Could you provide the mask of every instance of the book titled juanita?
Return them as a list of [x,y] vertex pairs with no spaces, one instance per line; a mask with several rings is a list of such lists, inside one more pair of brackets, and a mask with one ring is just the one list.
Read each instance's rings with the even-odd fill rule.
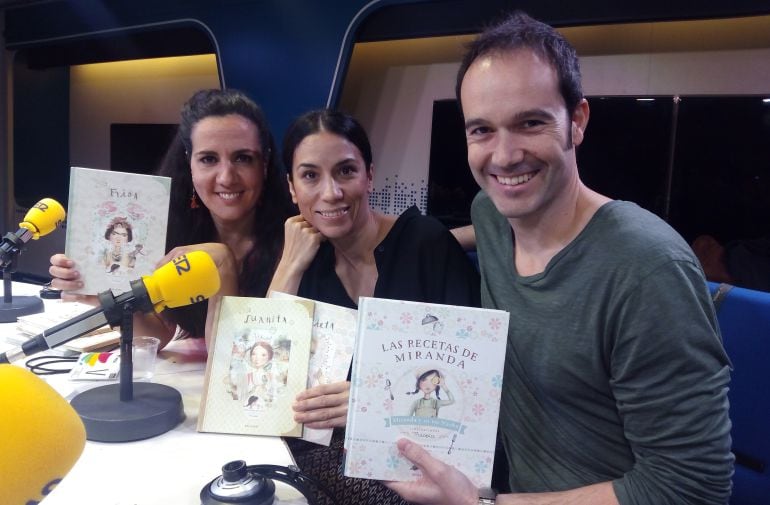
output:
[[171,179],[166,177],[76,167],[72,167],[70,173],[69,197],[65,254],[74,261],[84,283],[83,287],[76,293],[95,294],[111,289],[116,294],[130,290],[130,281],[152,273],[157,263],[165,254],[166,237]]
[[358,333],[354,353],[349,407],[345,439],[346,454],[344,468],[345,476],[381,480],[412,481],[420,478],[421,472],[397,451],[396,440],[405,438],[415,441],[437,458],[456,467],[480,487],[490,487],[495,446],[509,315],[505,311],[361,297],[359,301]]
[[205,381],[197,427],[198,431],[241,434],[299,437],[303,434],[303,425],[294,421],[291,405],[300,391],[306,389],[314,308],[314,302],[305,300],[287,300],[225,296],[220,302],[213,325],[213,340],[207,361]]

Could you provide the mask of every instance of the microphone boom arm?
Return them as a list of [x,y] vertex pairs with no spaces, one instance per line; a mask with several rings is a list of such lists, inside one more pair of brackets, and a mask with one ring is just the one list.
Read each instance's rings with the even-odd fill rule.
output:
[[153,310],[153,305],[144,287],[142,278],[130,282],[131,290],[115,297],[109,290],[97,294],[101,305],[82,314],[71,320],[61,323],[46,330],[23,343],[20,349],[0,354],[0,363],[9,363],[63,344],[71,340],[82,336],[106,324],[114,327],[121,324],[124,306],[129,303],[134,304],[134,309],[144,312],[149,312]]
[[4,235],[0,244],[0,269],[4,270],[12,264],[18,255],[24,248],[27,242],[31,239],[33,235],[31,231],[21,227],[16,233],[9,232]]
[[212,296],[219,290],[220,281],[216,265],[211,257],[203,251],[193,251],[173,259],[150,275],[130,282],[130,291],[114,296],[110,289],[98,294],[100,305],[68,321],[59,324],[30,339],[19,348],[0,354],[0,364],[14,361],[51,348],[83,335],[105,324],[115,327],[121,324],[126,305],[130,304],[132,311],[151,312],[160,312],[166,309],[196,303]]

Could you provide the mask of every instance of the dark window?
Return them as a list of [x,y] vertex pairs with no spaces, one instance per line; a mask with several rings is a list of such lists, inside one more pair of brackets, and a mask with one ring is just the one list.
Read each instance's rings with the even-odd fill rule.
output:
[[135,124],[113,123],[110,127],[110,170],[143,174],[152,174],[157,170],[177,130],[177,124]]
[[666,199],[668,192],[668,181],[673,103],[672,97],[650,97],[642,99],[631,97],[589,97],[590,116],[583,143],[578,147],[577,158],[581,179],[589,188],[615,199],[631,201],[667,219]]
[[479,188],[471,174],[467,159],[467,148],[462,117],[456,99],[434,101],[430,150],[427,213],[437,218],[449,228],[470,224],[470,205]]
[[689,241],[702,234],[710,234],[723,243],[737,239],[770,238],[770,105],[760,97],[688,97],[682,99],[679,109],[676,149],[674,161],[675,168],[670,223]]
[[[632,201],[664,218],[689,242],[700,234],[710,234],[723,243],[731,240],[770,237],[770,102],[762,97],[681,97],[677,106],[674,96],[639,99],[631,97],[589,97],[590,118],[584,141],[576,152],[582,181],[589,187],[612,198]],[[468,224],[470,203],[478,188],[470,173],[462,119],[456,100],[434,101],[430,154],[428,212],[450,226]]]

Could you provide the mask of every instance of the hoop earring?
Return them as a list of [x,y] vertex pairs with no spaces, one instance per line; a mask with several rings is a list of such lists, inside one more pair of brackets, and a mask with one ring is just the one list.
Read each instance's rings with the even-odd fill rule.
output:
[[195,190],[193,187],[192,194],[192,195],[190,199],[190,203],[189,205],[190,209],[196,209],[200,207]]

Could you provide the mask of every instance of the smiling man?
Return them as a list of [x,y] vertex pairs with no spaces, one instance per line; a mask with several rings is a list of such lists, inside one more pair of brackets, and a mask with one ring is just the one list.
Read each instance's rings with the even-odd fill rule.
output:
[[[582,94],[578,61],[573,47],[552,28],[519,12],[476,38],[461,64],[456,87],[464,116],[470,168],[482,190],[475,199],[472,212],[482,277],[482,305],[511,312],[500,418],[500,435],[507,454],[509,493],[496,496],[497,504],[724,504],[729,500],[733,462],[727,394],[731,366],[722,346],[707,286],[699,263],[684,240],[662,220],[632,203],[612,200],[586,187],[580,180],[575,151],[584,138],[590,109]],[[388,484],[410,502],[466,505],[495,502],[494,498],[479,498],[479,491],[461,473],[426,454],[417,444],[401,440],[398,449],[424,471],[420,482]]]

